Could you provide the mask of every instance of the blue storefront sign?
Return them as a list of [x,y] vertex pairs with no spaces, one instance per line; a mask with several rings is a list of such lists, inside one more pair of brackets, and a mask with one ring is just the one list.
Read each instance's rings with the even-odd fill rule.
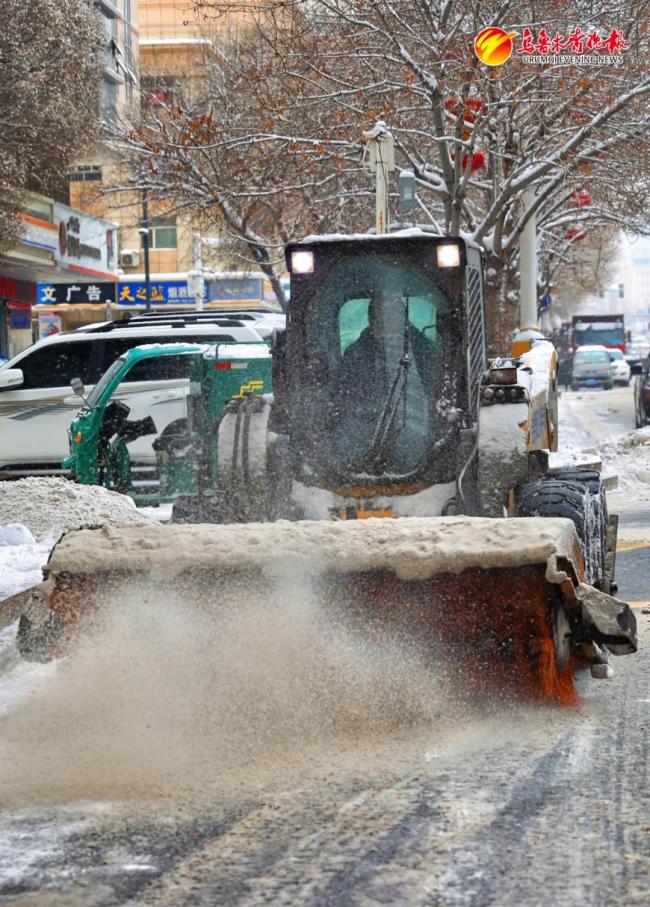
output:
[[208,300],[213,301],[259,301],[263,299],[263,279],[259,277],[217,277],[208,281]]
[[[152,279],[150,284],[151,292],[151,303],[155,305],[175,304],[194,305],[195,297],[190,291],[186,280],[160,280]],[[144,281],[131,281],[124,279],[119,282],[118,305],[141,305],[146,303],[146,286]],[[207,297],[204,290],[204,301]]]

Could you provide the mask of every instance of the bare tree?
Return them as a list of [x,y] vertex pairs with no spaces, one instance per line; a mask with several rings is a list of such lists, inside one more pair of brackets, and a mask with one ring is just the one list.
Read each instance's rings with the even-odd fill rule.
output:
[[[520,204],[527,188],[536,190],[533,206],[550,267],[573,259],[582,233],[614,224],[635,232],[647,229],[647,181],[641,168],[647,162],[650,79],[647,70],[647,3],[636,0],[578,0],[569,7],[561,0],[477,4],[471,0],[322,0],[246,3],[197,0],[196,7],[203,15],[246,14],[249,29],[237,53],[227,53],[229,76],[212,68],[210,80],[222,86],[221,110],[229,111],[226,121],[214,105],[219,128],[190,145],[195,172],[191,177],[177,154],[188,151],[180,125],[192,111],[178,112],[178,136],[169,135],[162,117],[153,131],[139,136],[141,156],[160,167],[165,158],[177,157],[178,183],[187,180],[187,199],[213,204],[215,183],[223,186],[227,203],[254,203],[242,219],[242,227],[257,230],[255,243],[268,247],[309,228],[365,230],[370,219],[369,184],[360,172],[360,133],[379,117],[386,119],[396,136],[400,163],[415,171],[422,217],[444,233],[464,235],[480,243],[488,254],[489,324],[493,347],[501,346],[517,320],[518,240],[531,212]],[[621,65],[594,66],[574,54],[532,63],[516,52],[503,66],[489,67],[479,61],[473,50],[474,37],[489,24],[506,26],[541,45],[544,35],[562,34],[578,52],[587,42],[578,35],[619,36]],[[268,213],[271,201],[284,226],[270,235],[261,212]],[[231,218],[228,228],[241,237],[244,231]]]
[[[189,80],[187,91],[167,100],[154,91],[145,101],[141,119],[136,127],[122,122],[113,142],[130,166],[131,179],[111,189],[118,193],[129,186],[146,189],[168,210],[191,209],[198,225],[206,225],[221,236],[220,257],[239,267],[260,269],[269,278],[279,301],[285,303],[280,279],[284,270],[283,247],[287,242],[307,232],[344,228],[356,218],[351,209],[360,208],[358,193],[347,191],[342,178],[347,165],[344,157],[331,154],[331,137],[327,149],[320,141],[302,137],[294,122],[287,122],[284,133],[271,131],[274,123],[282,120],[286,91],[284,68],[260,29],[253,26],[224,40],[216,37],[204,48],[199,79]],[[359,149],[354,149],[350,169],[358,171]],[[339,143],[347,154],[350,142],[343,135]],[[317,129],[319,134],[327,129],[324,120]]]
[[5,250],[17,240],[21,229],[16,218],[27,188],[44,191],[53,183],[61,180],[71,160],[80,156],[97,135],[102,66],[101,50],[105,41],[99,16],[93,5],[86,0],[4,0],[2,12],[5,26],[0,34],[0,250]]

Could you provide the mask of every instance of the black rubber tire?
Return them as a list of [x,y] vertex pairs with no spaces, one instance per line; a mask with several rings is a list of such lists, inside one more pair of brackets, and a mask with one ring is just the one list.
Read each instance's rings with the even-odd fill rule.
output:
[[198,496],[190,494],[184,494],[176,497],[173,503],[170,523],[175,524],[194,524],[202,522],[201,517],[201,509]]
[[183,417],[173,421],[167,425],[153,443],[154,451],[165,450],[168,442],[175,439],[189,435],[187,418]]
[[589,492],[592,501],[594,521],[592,535],[592,543],[599,540],[599,545],[595,545],[592,557],[592,584],[601,589],[605,578],[605,568],[607,547],[608,513],[606,494],[600,473],[596,470],[580,469],[566,469],[547,477],[585,486]]
[[585,563],[585,580],[593,584],[601,583],[604,575],[604,556],[602,556],[602,536],[592,497],[586,484],[553,476],[543,478],[535,482],[525,484],[520,491],[517,507],[517,515],[525,517],[559,517],[568,518],[573,522],[582,547]]
[[227,523],[240,522],[228,503],[226,496],[218,492],[208,491],[201,496],[190,494],[179,495],[174,501],[170,523],[188,523],[192,524]]
[[579,390],[580,388],[581,387],[577,384],[573,383],[571,385],[571,390],[575,392]]
[[559,670],[564,671],[567,667],[569,662],[571,649],[571,628],[564,608],[558,604],[553,608],[552,615],[552,630],[556,661]]
[[612,390],[613,388],[613,383],[611,382],[605,382],[603,385],[603,389],[606,390]]
[[54,657],[53,648],[63,635],[65,625],[61,618],[52,611],[45,623],[35,629],[32,622],[26,615],[21,615],[16,636],[16,648],[23,659],[27,661],[46,663]]

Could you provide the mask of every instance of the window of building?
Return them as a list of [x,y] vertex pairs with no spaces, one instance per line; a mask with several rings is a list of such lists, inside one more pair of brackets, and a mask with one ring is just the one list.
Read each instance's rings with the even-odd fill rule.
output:
[[68,178],[70,182],[89,181],[102,181],[102,170],[101,166],[92,164],[87,165],[78,165],[69,173]]
[[176,218],[171,218],[157,218],[151,221],[150,226],[150,248],[159,250],[166,249],[177,249],[177,235]]

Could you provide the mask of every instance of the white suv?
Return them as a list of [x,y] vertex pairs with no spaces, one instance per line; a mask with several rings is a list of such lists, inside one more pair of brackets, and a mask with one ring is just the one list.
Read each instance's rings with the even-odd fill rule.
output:
[[[132,347],[146,343],[167,343],[174,341],[206,343],[211,341],[260,342],[262,334],[253,327],[255,320],[244,319],[243,313],[210,315],[206,313],[200,316],[146,317],[86,327],[74,332],[55,335],[39,341],[0,367],[0,479],[34,475],[63,475],[61,462],[67,455],[67,430],[82,403],[71,390],[70,381],[80,377],[88,392],[115,359]],[[187,391],[187,379],[179,377],[171,379],[163,373],[148,375],[145,380],[135,380],[121,387],[119,396],[127,399],[134,394],[144,395],[153,415],[158,413],[157,407],[168,409],[174,400],[183,401]],[[141,438],[133,447],[134,460],[141,463],[154,463],[153,438]]]
[[610,358],[611,364],[612,375],[614,383],[622,385],[626,387],[630,385],[631,375],[631,368],[620,349],[608,349],[608,353]]

